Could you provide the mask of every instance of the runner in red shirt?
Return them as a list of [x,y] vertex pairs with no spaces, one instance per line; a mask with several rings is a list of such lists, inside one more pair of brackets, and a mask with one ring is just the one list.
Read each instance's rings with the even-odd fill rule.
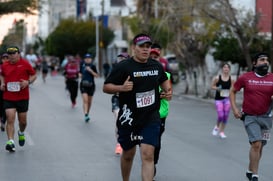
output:
[[70,100],[72,104],[72,108],[75,108],[76,104],[76,101],[78,93],[78,83],[79,73],[80,69],[79,64],[73,56],[68,56],[68,62],[65,67],[64,70],[65,82],[67,90],[68,89],[70,96]]
[[[159,61],[162,65],[165,72],[171,72],[169,65],[169,64],[168,60],[162,57],[161,58],[160,56]],[[162,47],[158,44],[157,43],[153,43],[151,47],[153,49],[157,49],[155,50],[161,51]]]
[[16,114],[17,113],[19,124],[18,137],[19,135],[19,145],[22,146],[25,144],[25,137],[24,132],[26,128],[27,122],[27,114],[29,102],[29,86],[36,78],[36,72],[27,60],[21,58],[19,48],[15,46],[12,46],[6,49],[9,57],[9,61],[3,63],[2,68],[2,73],[0,77],[1,79],[1,89],[4,90],[3,96],[4,102],[4,106],[7,118],[7,123],[6,127],[8,140],[6,146],[6,150],[10,152],[15,152],[14,135],[14,126]]
[[[3,105],[3,92],[4,91],[0,90],[0,113],[1,125],[0,127],[1,131],[5,131],[6,123],[6,116],[5,111]],[[2,66],[3,62],[8,61],[8,55],[9,54],[5,53],[1,56],[0,67],[0,75],[2,71]]]
[[[251,181],[258,181],[258,169],[260,160],[262,155],[262,151],[264,146],[270,138],[270,133],[272,126],[272,109],[273,87],[273,73],[268,73],[269,65],[269,54],[261,52],[256,55],[253,63],[254,67],[252,72],[248,72],[240,76],[231,89],[230,94],[230,100],[232,108],[235,118],[239,118],[244,121],[245,129],[248,135],[249,141],[251,145],[249,155],[249,164],[248,169],[246,173],[246,177]],[[235,99],[236,97],[236,93],[243,88],[244,90],[244,95],[243,99],[242,112],[237,108]]]

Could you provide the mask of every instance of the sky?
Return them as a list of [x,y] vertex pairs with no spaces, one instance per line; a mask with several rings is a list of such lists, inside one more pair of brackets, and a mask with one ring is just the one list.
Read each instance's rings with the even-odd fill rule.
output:
[[255,0],[231,0],[231,2],[232,2],[234,6],[238,6],[239,7],[248,9],[251,8],[254,12],[255,4]]

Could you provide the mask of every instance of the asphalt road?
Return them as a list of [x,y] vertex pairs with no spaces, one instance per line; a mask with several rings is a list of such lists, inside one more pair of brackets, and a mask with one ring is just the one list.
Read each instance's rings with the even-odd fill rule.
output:
[[[82,101],[79,93],[76,108],[72,109],[69,99],[65,91],[64,80],[62,76],[49,77],[44,85],[40,76],[31,87],[31,93],[30,108],[28,116],[28,126],[26,131],[27,141],[25,147],[19,147],[16,135],[16,153],[9,153],[5,151],[5,143],[7,139],[5,131],[0,133],[0,181],[7,181],[121,181],[119,162],[119,156],[114,155],[115,142],[113,113],[112,115],[110,101],[111,95],[104,94],[102,90],[103,78],[96,79],[97,87],[90,114],[92,120],[85,124],[82,109]],[[241,122],[233,118],[232,113],[226,129],[227,139],[223,140],[218,137],[212,137],[211,131],[216,121],[216,113],[212,101],[202,101],[184,96],[175,96],[171,102],[171,108],[162,140],[162,149],[157,170],[157,181],[245,181],[245,172],[247,167],[249,146],[246,134]],[[273,169],[272,142],[269,142],[264,151],[260,166],[260,181],[273,181],[272,167]],[[134,161],[131,177],[131,181],[141,181],[140,175],[141,163],[138,151]]]

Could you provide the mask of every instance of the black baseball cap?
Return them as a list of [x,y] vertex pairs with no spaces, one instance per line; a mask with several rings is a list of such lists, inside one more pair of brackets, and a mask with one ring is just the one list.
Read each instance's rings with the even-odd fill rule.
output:
[[162,47],[157,43],[153,43],[151,47],[152,49],[155,48],[160,49],[161,51]]
[[261,52],[257,53],[254,57],[254,61],[256,62],[259,58],[267,57],[268,59],[269,55],[269,54],[265,52]]
[[123,52],[117,55],[119,56],[116,57],[120,57],[129,58],[130,57],[128,53],[127,52]]
[[84,57],[85,58],[92,58],[92,55],[88,53],[86,53]]

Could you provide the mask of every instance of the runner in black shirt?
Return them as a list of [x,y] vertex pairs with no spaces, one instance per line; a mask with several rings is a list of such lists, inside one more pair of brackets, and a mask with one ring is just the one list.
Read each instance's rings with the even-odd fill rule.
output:
[[[170,100],[172,95],[171,86],[161,64],[155,60],[149,59],[149,55],[152,42],[150,37],[145,34],[138,34],[133,40],[133,48],[134,56],[128,60],[118,63],[105,81],[103,91],[110,94],[119,93],[119,103],[120,111],[117,119],[118,135],[118,142],[121,144],[123,151],[121,158],[121,168],[123,181],[129,181],[130,173],[136,149],[136,145],[140,145],[140,150],[142,162],[142,180],[152,180],[154,175],[154,148],[159,144],[160,119],[159,115],[160,97],[164,97]],[[164,90],[159,95],[159,85]]]

